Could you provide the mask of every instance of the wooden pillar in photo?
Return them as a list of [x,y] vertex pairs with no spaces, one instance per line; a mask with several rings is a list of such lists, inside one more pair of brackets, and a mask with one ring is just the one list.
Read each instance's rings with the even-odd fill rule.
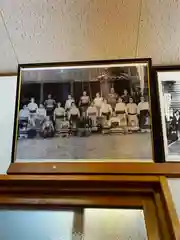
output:
[[40,96],[39,103],[43,103],[44,99],[44,87],[43,89],[44,85],[43,87],[42,74],[42,72],[41,71],[37,71],[37,83],[40,83]]
[[110,91],[110,87],[111,87],[108,75],[104,75],[102,78],[100,86],[101,86],[101,91],[102,97],[107,98]]
[[138,66],[137,68],[138,76],[139,74],[140,84],[141,93],[143,96],[144,92],[144,66]]
[[132,79],[131,70],[129,66],[128,71],[128,79],[130,83],[129,85],[130,87],[130,92],[129,92],[132,96],[133,92],[134,84]]
[[42,81],[40,84],[40,103],[43,103],[44,101],[44,85]]
[[70,93],[72,97],[74,94],[74,82],[75,81],[71,80],[70,85]]

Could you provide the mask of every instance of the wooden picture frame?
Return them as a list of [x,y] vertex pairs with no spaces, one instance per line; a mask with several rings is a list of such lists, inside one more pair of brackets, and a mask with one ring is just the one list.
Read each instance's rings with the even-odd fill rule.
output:
[[[127,158],[122,159],[122,157],[114,161],[113,157],[106,158],[105,160],[100,158],[96,159],[91,159],[93,163],[96,162],[103,162],[104,165],[106,161],[107,162],[113,162],[119,164],[118,162],[124,162],[128,161],[129,162],[149,161],[164,162],[163,156],[163,152],[161,146],[161,141],[159,141],[159,129],[157,126],[157,122],[159,122],[159,115],[155,113],[157,112],[156,106],[157,102],[156,91],[156,85],[153,78],[151,78],[151,59],[147,58],[141,59],[127,59],[113,60],[99,61],[81,62],[59,63],[53,63],[23,64],[19,65],[18,72],[18,83],[16,103],[15,117],[14,126],[14,131],[12,151],[12,165],[21,166],[25,164],[28,166],[38,166],[35,161],[31,161],[25,162],[21,161],[21,163],[16,161],[17,146],[16,142],[17,136],[18,116],[20,99],[21,93],[20,95],[21,89],[21,81],[22,69],[28,70],[29,69],[37,69],[50,68],[55,69],[60,68],[62,69],[68,66],[69,68],[74,67],[81,67],[81,65],[84,69],[87,65],[90,69],[93,66],[109,66],[113,65],[117,66],[117,64],[121,65],[125,64],[128,66],[135,64],[134,66],[141,64],[146,64],[147,68],[146,77],[148,78],[147,83],[148,84],[147,88],[150,92],[151,118],[152,129],[151,133],[152,141],[152,157],[145,160],[139,158],[135,159]],[[62,168],[59,166],[65,166],[69,167],[72,163],[72,166],[80,166],[75,164],[80,161],[75,162],[73,158],[68,164],[68,161],[59,161],[59,159],[55,159],[49,163],[45,164],[45,159],[41,158],[42,163],[48,166],[52,166],[48,169],[57,169]],[[83,162],[86,162],[87,166],[93,166],[88,159],[83,158],[81,161],[83,166]],[[24,154],[26,152],[24,148],[23,150]],[[81,172],[81,167],[78,171]],[[32,167],[30,171],[32,173]]]
[[173,240],[178,240],[180,235],[179,221],[174,208],[167,181],[165,177],[147,176],[111,176],[104,175],[85,176],[81,175],[49,176],[32,176],[28,175],[20,176],[4,176],[0,176],[0,209],[14,210],[27,209],[35,210],[42,209],[56,210],[67,209],[75,209],[76,217],[73,229],[73,233],[79,232],[83,235],[83,208],[116,208],[143,209],[145,217],[145,221],[148,237],[149,240],[158,240],[162,239]]
[[154,68],[154,72],[156,80],[158,87],[159,102],[161,118],[162,134],[163,140],[164,156],[164,160],[167,162],[180,162],[180,153],[178,150],[179,126],[178,123],[178,117],[176,122],[176,118],[175,114],[176,110],[178,114],[180,109],[178,103],[178,88],[180,81],[180,66],[178,65],[174,65],[170,66],[155,66]]

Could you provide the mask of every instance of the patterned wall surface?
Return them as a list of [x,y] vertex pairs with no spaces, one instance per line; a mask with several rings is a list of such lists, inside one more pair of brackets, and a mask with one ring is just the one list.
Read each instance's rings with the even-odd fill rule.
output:
[[8,0],[0,0],[0,7],[1,12],[0,21],[0,37],[1,41],[0,48],[0,55],[3,56],[0,60],[0,72],[15,71],[18,63],[39,62],[64,61],[122,58],[147,57],[152,57],[154,64],[176,64],[180,62],[180,43],[179,39],[180,35],[180,0],[135,0],[131,1],[127,0],[45,0],[20,0],[16,1]]

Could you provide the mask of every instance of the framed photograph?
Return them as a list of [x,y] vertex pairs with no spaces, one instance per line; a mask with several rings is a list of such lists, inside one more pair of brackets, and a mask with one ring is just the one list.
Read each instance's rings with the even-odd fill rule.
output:
[[13,162],[122,162],[151,162],[157,159],[154,139],[156,134],[153,128],[153,112],[151,106],[155,98],[152,81],[150,79],[151,59],[129,59],[127,60],[115,60],[84,62],[58,63],[32,64],[27,64],[19,65],[19,80],[17,92],[12,159]]
[[174,162],[180,162],[180,66],[165,66],[156,68],[156,73],[158,85],[160,106],[163,137],[165,156],[165,161]]

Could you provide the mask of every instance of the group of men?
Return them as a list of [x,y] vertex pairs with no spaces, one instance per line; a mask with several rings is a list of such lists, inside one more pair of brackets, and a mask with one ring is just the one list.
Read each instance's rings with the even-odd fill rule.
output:
[[125,88],[123,95],[119,96],[115,92],[114,88],[111,88],[110,92],[106,98],[102,98],[98,92],[96,96],[89,106],[86,111],[87,116],[91,118],[94,124],[99,116],[102,120],[102,126],[106,128],[121,128],[125,130],[125,131],[130,130],[139,130],[139,129],[143,132],[150,132],[150,110],[149,103],[145,97],[140,95],[138,101],[138,94],[134,94],[135,98],[129,95],[127,90]]
[[52,98],[51,94],[48,95],[48,99],[43,104],[37,105],[34,98],[31,99],[28,105],[24,105],[22,110],[20,110],[19,115],[20,128],[23,128],[25,122],[29,124],[30,128],[41,128],[42,132],[48,129],[52,132],[61,131],[63,124],[66,124],[66,127],[71,126],[76,129],[78,122],[87,122],[87,119],[91,120],[91,127],[95,128],[101,124],[101,128],[120,128],[125,131],[129,130],[133,130],[150,131],[150,113],[149,104],[144,96],[139,96],[139,100],[137,103],[137,98],[135,99],[131,96],[125,88],[123,95],[119,96],[115,91],[114,88],[111,88],[110,92],[106,98],[101,97],[100,93],[96,93],[95,97],[92,101],[85,90],[80,98],[78,103],[74,100],[72,96],[69,94],[64,106],[63,108],[60,102],[56,103],[56,101]]

